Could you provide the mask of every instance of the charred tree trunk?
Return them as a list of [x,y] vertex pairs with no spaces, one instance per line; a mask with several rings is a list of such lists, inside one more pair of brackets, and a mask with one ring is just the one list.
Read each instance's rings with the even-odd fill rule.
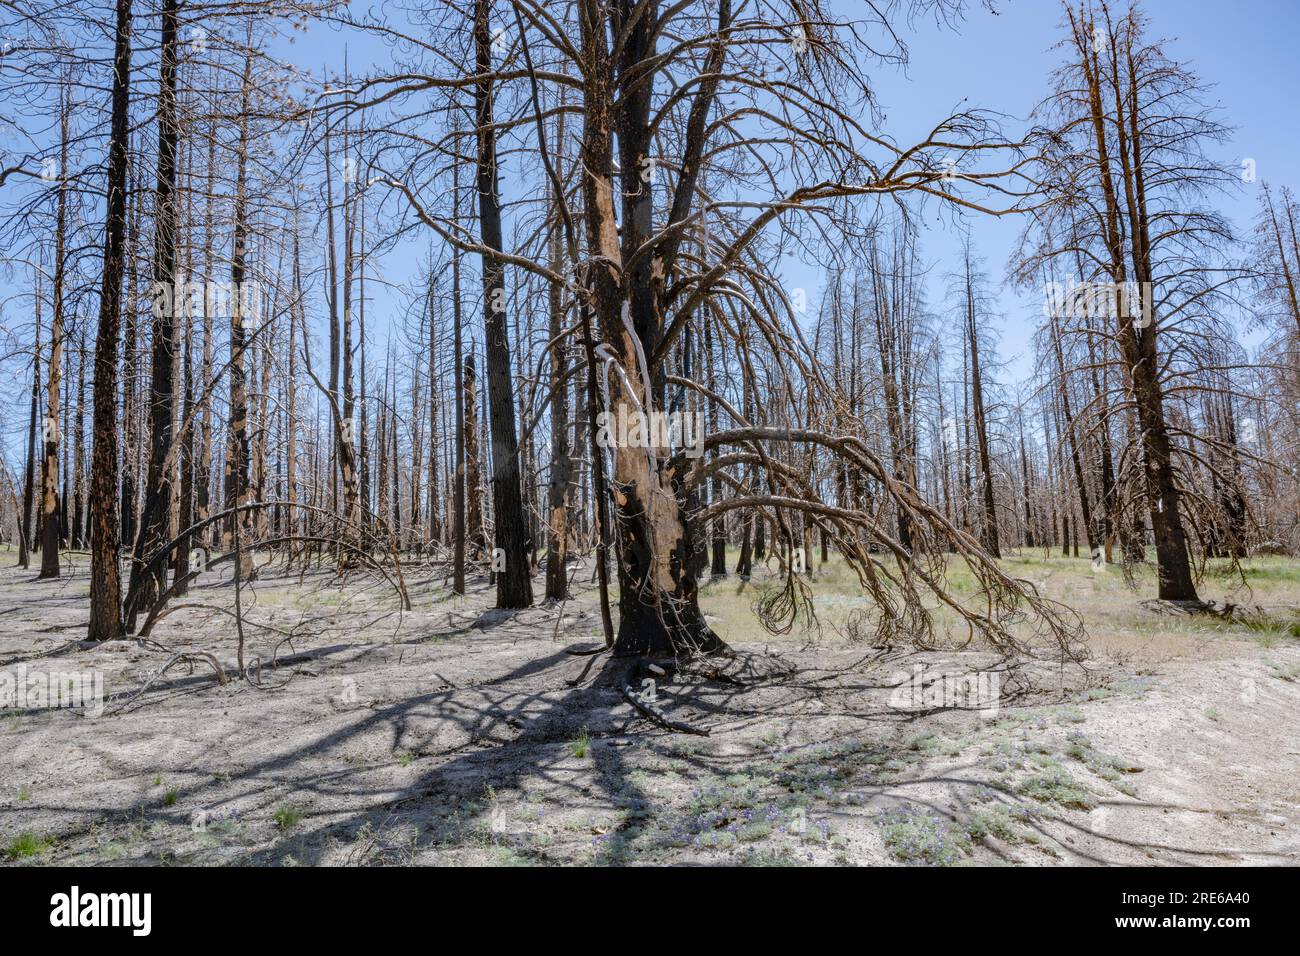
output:
[[86,460],[85,435],[86,350],[86,333],[83,325],[78,335],[78,376],[77,407],[74,432],[76,443],[73,452],[73,482],[72,486],[73,502],[70,545],[77,550],[87,545],[86,488],[85,464]]
[[[652,269],[650,257],[641,257],[639,266],[626,275],[619,265],[651,235],[652,189],[649,118],[653,96],[653,81],[639,73],[640,65],[653,54],[659,6],[622,0],[607,14],[588,8],[580,18],[582,53],[594,67],[584,77],[583,192],[587,240],[593,265],[588,280],[608,374],[607,413],[622,417],[663,411],[663,376],[648,360],[658,349],[662,317],[659,302],[669,264],[661,260]],[[704,621],[693,576],[688,573],[692,534],[678,497],[679,477],[666,459],[666,449],[614,445],[612,493],[617,510],[615,547],[619,556],[620,618],[615,654],[659,656],[717,652],[726,648]],[[610,71],[597,65],[610,63],[607,15],[622,44],[616,79],[622,84],[616,118]],[[694,190],[694,179],[680,183],[671,219],[684,219]],[[692,110],[690,139],[702,136],[709,100],[705,98],[702,111]],[[612,133],[617,119],[622,182],[615,186]],[[615,195],[623,196],[622,236],[615,206]]]
[[[1155,539],[1159,580],[1158,597],[1167,600],[1198,602],[1180,509],[1181,503],[1164,409],[1154,296],[1154,281],[1144,165],[1142,121],[1138,114],[1138,79],[1130,32],[1107,43],[1109,76],[1104,79],[1102,62],[1092,25],[1073,20],[1076,47],[1080,51],[1097,154],[1104,211],[1104,234],[1110,258],[1111,278],[1120,289],[1126,276],[1126,257],[1139,292],[1138,308],[1120,303],[1117,336],[1121,360],[1129,376],[1137,411],[1144,468],[1146,498]],[[1115,97],[1112,115],[1102,108],[1102,96],[1107,84]],[[1118,172],[1111,158],[1112,141],[1118,158]],[[1127,98],[1124,94],[1123,73],[1127,72]],[[1117,174],[1123,190],[1115,188]],[[1113,129],[1113,137],[1106,132],[1108,123]],[[1126,256],[1124,235],[1129,236]]]
[[[455,422],[456,426],[453,516],[453,593],[465,594],[467,467],[467,399],[472,397],[472,389],[466,389],[462,353],[462,311],[460,277],[460,252],[456,248],[453,253],[453,349]],[[454,201],[459,209],[458,174]]]
[[153,312],[151,375],[149,416],[149,455],[144,504],[126,611],[126,629],[133,632],[139,607],[152,605],[165,586],[167,565],[160,558],[147,568],[142,564],[169,540],[168,528],[173,492],[169,455],[174,431],[177,345],[176,306],[180,299],[175,281],[178,220],[177,194],[179,123],[177,100],[178,36],[179,0],[162,0],[161,59],[159,87],[155,241],[152,296]]
[[26,456],[23,509],[20,531],[20,549],[18,566],[26,568],[30,563],[30,550],[32,542],[34,503],[34,477],[36,466],[36,442],[40,384],[40,306],[41,296],[38,272],[36,298],[36,317],[32,369],[32,383],[30,395],[29,423]]
[[104,258],[94,370],[94,440],[92,458],[90,497],[92,533],[92,555],[90,579],[90,617],[87,635],[90,640],[115,639],[122,635],[118,523],[116,511],[118,468],[116,391],[122,284],[125,270],[127,149],[131,50],[131,0],[117,0],[116,10],[112,112],[107,177],[107,195]]
[[[552,282],[548,288],[549,330],[551,349],[551,389],[550,411],[551,443],[548,487],[549,535],[546,571],[546,599],[562,600],[568,597],[567,553],[569,536],[569,502],[572,466],[569,442],[569,391],[565,381],[567,374],[566,347],[562,332],[563,318],[562,287]],[[552,222],[549,240],[552,271],[561,272],[560,226],[556,215]],[[557,131],[557,142],[562,135],[562,124]]]
[[1017,416],[1020,459],[1021,463],[1022,491],[1025,527],[1023,537],[1026,548],[1032,549],[1035,545],[1034,526],[1031,508],[1030,473],[1024,435],[1023,414]]
[[987,550],[995,557],[1000,557],[1000,550],[986,412],[984,401],[983,385],[972,282],[968,252],[966,267],[967,329],[970,353],[971,395],[973,417],[978,453],[984,516],[982,542]]
[[252,580],[255,568],[252,555],[254,537],[248,506],[252,503],[250,471],[251,457],[248,410],[246,351],[247,345],[244,310],[248,224],[247,169],[249,145],[249,101],[251,93],[252,52],[246,54],[242,85],[242,102],[238,151],[233,246],[231,266],[230,385],[230,438],[228,445],[234,459],[227,462],[228,484],[236,512],[232,517],[234,544],[238,549],[237,574],[244,581]]
[[1056,361],[1059,384],[1058,394],[1063,421],[1062,430],[1065,439],[1068,443],[1075,481],[1090,551],[1094,557],[1097,553],[1094,524],[1092,517],[1091,501],[1082,464],[1076,420],[1073,416],[1069,396],[1069,383],[1063,356],[1060,331],[1057,320],[1054,315],[1051,319],[1050,332]]
[[476,368],[476,358],[472,346],[463,363],[464,457],[464,478],[466,493],[467,546],[469,555],[476,560],[482,560],[486,551],[486,540],[484,532],[482,508],[482,489],[478,435],[478,422]]
[[42,549],[41,578],[58,577],[60,573],[59,556],[63,505],[59,495],[59,447],[61,443],[59,424],[61,374],[63,359],[65,332],[64,300],[67,209],[67,170],[70,114],[71,110],[70,91],[65,89],[65,98],[61,111],[61,136],[52,300],[51,350],[48,375],[44,433],[44,455],[42,471]]
[[428,388],[428,463],[427,470],[429,541],[431,548],[436,548],[442,541],[441,506],[439,487],[439,458],[438,437],[440,433],[439,424],[439,406],[438,383],[435,363],[438,352],[437,329],[437,314],[435,298],[436,287],[431,276],[428,301],[429,326]]
[[498,608],[521,608],[531,606],[533,598],[528,555],[530,546],[521,486],[519,447],[514,413],[510,347],[506,317],[502,231],[498,181],[499,174],[494,119],[489,0],[476,0],[474,30],[478,81],[475,85],[477,136],[477,184],[480,232],[485,252],[482,257],[485,321],[485,342],[490,418],[494,539],[504,563],[496,575],[497,603]]
[[[711,520],[712,543],[711,574],[716,577],[725,577],[727,573],[726,558],[726,514],[720,514]],[[712,316],[706,312],[704,327],[705,358],[708,388],[716,394],[716,386],[714,365],[713,326]],[[723,499],[723,480],[716,471],[711,479],[710,504],[716,504]],[[716,432],[718,428],[718,410],[716,402],[709,401],[709,427],[711,432]],[[713,460],[717,459],[719,452],[715,447],[710,453]]]

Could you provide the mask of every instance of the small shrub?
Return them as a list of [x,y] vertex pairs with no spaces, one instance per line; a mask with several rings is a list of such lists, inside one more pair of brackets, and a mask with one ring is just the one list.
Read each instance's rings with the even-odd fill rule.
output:
[[303,815],[301,809],[291,804],[282,804],[275,809],[273,817],[278,828],[285,831],[292,829],[301,821]]
[[940,866],[955,865],[971,852],[970,838],[966,833],[951,826],[949,821],[932,812],[909,805],[882,812],[879,818],[885,844],[891,854],[904,862]]
[[740,857],[739,864],[743,866],[764,867],[786,867],[802,865],[802,861],[785,850],[779,849],[764,849],[762,850],[750,850]]
[[996,804],[975,813],[966,828],[972,840],[981,840],[990,835],[1010,844],[1018,844],[1027,842],[1036,843],[1038,839],[1037,835],[1025,829],[1020,825],[1033,819],[1033,812],[1027,808],[1018,806],[1010,808],[1002,804]]
[[1079,809],[1090,810],[1096,806],[1096,798],[1092,793],[1075,782],[1064,768],[1058,766],[1044,769],[1042,773],[1034,775],[1021,782],[1017,789],[1019,793],[1041,802],[1054,803],[1064,807]]
[[1261,630],[1254,633],[1253,638],[1260,646],[1266,649],[1272,649],[1276,647],[1280,640],[1281,635],[1277,630]]
[[590,737],[588,731],[584,728],[579,734],[577,738],[569,743],[569,749],[574,757],[580,759],[584,758],[588,755],[590,746]]
[[1268,664],[1272,670],[1275,677],[1288,682],[1297,682],[1300,678],[1300,664],[1295,664],[1281,665],[1274,663]]
[[1130,762],[1094,749],[1088,739],[1079,732],[1071,735],[1066,753],[1086,766],[1098,776],[1110,782],[1123,792],[1131,794],[1132,787],[1122,787],[1115,783],[1125,774],[1141,772],[1142,768]]
[[1058,723],[1083,723],[1086,719],[1084,714],[1078,707],[1071,705],[1068,705],[1057,708],[1055,715]]

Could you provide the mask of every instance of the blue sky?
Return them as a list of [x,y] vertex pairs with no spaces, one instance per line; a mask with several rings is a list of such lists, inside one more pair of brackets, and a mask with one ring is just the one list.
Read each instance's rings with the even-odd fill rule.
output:
[[[1207,99],[1222,106],[1221,119],[1235,130],[1218,158],[1235,166],[1245,157],[1255,160],[1258,179],[1219,201],[1243,235],[1252,225],[1261,181],[1298,186],[1295,159],[1300,152],[1300,117],[1294,101],[1300,78],[1293,42],[1300,36],[1300,1],[1263,0],[1239,7],[1209,0],[1148,0],[1144,4],[1154,35],[1167,39],[1169,55],[1190,64],[1210,88]],[[882,131],[903,145],[924,136],[937,121],[962,108],[984,108],[1004,114],[1008,133],[1018,134],[1047,88],[1050,75],[1063,56],[1052,48],[1064,35],[1060,0],[996,0],[993,10],[978,0],[967,3],[963,19],[955,25],[939,25],[930,17],[894,22],[910,53],[907,67],[877,66],[870,75],[885,116]],[[968,216],[958,226],[950,214],[940,218],[932,203],[921,250],[931,264],[930,303],[942,316],[945,275],[957,265],[962,228],[970,228],[974,249],[996,286],[1002,283],[1006,263],[1023,223],[1019,217]],[[1040,297],[1003,287],[998,295],[1003,318],[998,324],[1007,385],[1030,373],[1029,341],[1041,307]],[[365,56],[371,42],[316,27],[298,38],[290,56],[309,67],[342,59],[325,55],[347,44],[354,71],[370,69]],[[787,257],[781,268],[787,288],[806,288],[811,309],[816,307],[825,274],[820,266]],[[389,278],[401,282],[427,253],[427,243],[416,241],[388,256],[382,266]],[[866,16],[862,0],[832,0],[832,10],[847,17]],[[503,192],[510,193],[510,163],[503,171]]]
[[[1168,40],[1168,55],[1189,64],[1211,88],[1206,99],[1223,107],[1220,119],[1235,129],[1220,158],[1236,166],[1244,158],[1254,159],[1258,178],[1220,201],[1220,208],[1234,219],[1240,236],[1252,227],[1260,184],[1299,186],[1296,161],[1300,153],[1300,110],[1296,107],[1300,73],[1295,45],[1300,33],[1300,1],[1278,0],[1233,4],[1203,0],[1148,0],[1142,6],[1151,20],[1152,34]],[[907,69],[879,68],[874,73],[878,95],[886,114],[885,130],[902,144],[924,136],[937,120],[960,108],[987,108],[1006,114],[1008,130],[1023,129],[1028,116],[1048,88],[1049,75],[1062,59],[1052,47],[1063,35],[1060,0],[997,0],[994,13],[981,4],[969,5],[964,19],[954,31],[925,20],[899,31],[911,50]],[[1004,318],[999,328],[1008,384],[1030,372],[1029,341],[1042,304],[1037,297],[1018,295],[1005,287],[1000,297]],[[997,284],[1023,224],[1018,217],[971,216],[968,220],[975,250]],[[932,211],[922,243],[925,256],[935,264],[930,283],[931,305],[940,307],[944,274],[955,266],[961,239],[949,216],[941,220]],[[819,289],[821,271],[789,260],[785,265],[788,285]],[[834,7],[851,16],[859,4],[841,0]]]
[[[1260,0],[1239,6],[1205,0],[1148,0],[1144,5],[1155,33],[1169,40],[1168,53],[1192,65],[1210,89],[1208,98],[1222,107],[1222,119],[1235,129],[1220,158],[1234,165],[1246,157],[1255,160],[1258,179],[1220,201],[1243,235],[1252,225],[1261,181],[1300,188],[1295,159],[1300,153],[1300,113],[1295,104],[1300,75],[1294,45],[1300,34],[1300,0]],[[924,135],[940,119],[961,108],[986,108],[1004,113],[1009,131],[1022,129],[1062,54],[1051,47],[1062,37],[1060,0],[996,0],[996,14],[981,2],[968,3],[964,18],[955,28],[938,26],[930,19],[895,24],[911,50],[908,67],[878,66],[871,75],[886,117],[882,131],[905,145]],[[316,25],[276,50],[316,73],[323,62],[341,65],[345,44],[354,73],[370,70],[369,53],[384,65],[388,53],[371,40]],[[997,323],[1002,355],[1009,363],[1000,376],[1012,388],[1032,370],[1027,346],[1040,312],[1039,298],[1002,289],[999,298],[1003,318]],[[941,315],[945,274],[955,267],[961,236],[950,217],[938,218],[931,209],[921,247],[931,265],[930,304]],[[1015,218],[968,217],[975,251],[998,284],[1022,224]],[[381,270],[394,282],[408,280],[428,252],[430,237],[416,232],[402,248],[370,266],[372,277]],[[803,287],[814,309],[824,280],[820,267],[788,258],[781,266],[787,288]],[[398,313],[401,298],[384,292],[376,281],[367,288],[375,300],[374,314]],[[25,428],[25,405],[21,413],[5,416],[3,445]],[[833,0],[833,9],[848,17],[866,14],[862,0]],[[373,343],[382,352],[383,331],[373,326]],[[502,183],[508,193],[510,168],[507,163]],[[466,276],[466,289],[473,293],[473,274]],[[477,306],[470,302],[467,315],[477,315]]]

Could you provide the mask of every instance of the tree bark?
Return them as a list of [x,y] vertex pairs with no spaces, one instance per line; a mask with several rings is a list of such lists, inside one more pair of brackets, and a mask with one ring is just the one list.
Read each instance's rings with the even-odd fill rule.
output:
[[176,307],[180,300],[176,283],[176,255],[178,220],[177,188],[179,128],[177,101],[178,34],[179,0],[162,0],[155,232],[151,380],[149,409],[149,459],[139,541],[136,545],[127,610],[126,630],[133,632],[139,607],[152,605],[165,586],[167,564],[160,559],[147,568],[142,564],[169,540],[168,525],[173,493],[171,470],[168,459],[174,433],[177,341]]
[[20,532],[20,546],[18,566],[26,568],[30,563],[30,551],[33,539],[34,486],[36,463],[37,422],[39,406],[41,356],[40,351],[41,317],[41,299],[39,271],[35,283],[36,288],[35,329],[32,363],[32,383],[30,395],[29,423],[26,456],[23,509]]
[[247,165],[248,161],[252,57],[251,52],[246,54],[243,74],[240,119],[231,279],[232,283],[230,338],[230,447],[233,459],[227,462],[228,487],[236,510],[231,519],[234,545],[239,551],[237,558],[237,579],[244,581],[252,580],[255,569],[252,553],[254,537],[248,506],[252,503],[250,472],[251,454],[249,433],[246,359],[247,339],[244,311],[247,243],[248,239],[247,206]]
[[[623,197],[623,220],[616,216],[613,153],[614,102],[609,71],[593,67],[584,78],[583,193],[591,267],[589,281],[608,380],[606,412],[618,416],[655,413],[663,410],[663,373],[647,363],[660,344],[662,314],[659,306],[669,257],[642,257],[641,265],[626,275],[619,265],[651,235],[653,175],[642,175],[649,168],[649,119],[654,81],[638,71],[653,54],[659,6],[620,0],[614,10],[614,34],[622,37],[618,123],[621,177],[617,193]],[[614,445],[612,493],[618,516],[615,523],[620,583],[620,622],[614,649],[616,655],[661,656],[721,652],[726,647],[703,620],[694,576],[689,573],[692,527],[686,522],[679,496],[680,477],[668,463],[664,449]],[[610,63],[606,15],[587,5],[580,15],[582,53],[592,65]],[[670,219],[685,219],[694,191],[695,156],[681,165],[693,174],[679,183]],[[688,149],[700,149],[711,91],[701,91],[703,110],[693,110]]]
[[[453,517],[453,592],[462,596],[465,592],[466,535],[467,459],[467,412],[466,401],[468,396],[463,379],[462,311],[460,277],[460,250],[452,249],[453,287],[453,347],[455,423],[456,427]],[[459,209],[459,177],[457,172],[457,184],[453,201]]]
[[88,639],[99,641],[118,638],[122,633],[120,597],[119,528],[116,511],[118,472],[117,426],[117,364],[125,258],[127,150],[131,48],[131,0],[116,0],[112,113],[107,176],[107,195],[103,275],[101,286],[94,372],[94,440],[92,456],[90,499],[92,534]]
[[[567,553],[569,537],[569,503],[572,467],[569,435],[566,345],[561,335],[563,322],[562,287],[557,283],[550,283],[548,290],[551,388],[550,413],[551,442],[548,486],[549,534],[546,571],[546,599],[563,600],[568,597]],[[549,239],[549,254],[551,269],[559,274],[563,271],[559,215],[553,210]],[[563,139],[562,113],[556,131],[557,144]]]
[[475,85],[477,136],[477,183],[481,240],[486,250],[482,257],[485,321],[485,342],[490,420],[495,547],[499,550],[504,563],[496,575],[497,603],[498,608],[521,608],[531,606],[533,598],[528,559],[529,544],[521,485],[519,446],[514,415],[510,344],[505,316],[506,300],[503,263],[500,257],[503,247],[493,102],[489,0],[476,0],[474,27],[477,81]]

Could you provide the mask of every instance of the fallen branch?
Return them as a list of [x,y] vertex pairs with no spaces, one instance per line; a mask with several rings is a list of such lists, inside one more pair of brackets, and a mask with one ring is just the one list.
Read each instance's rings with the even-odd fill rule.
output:
[[154,683],[162,678],[170,668],[179,663],[189,663],[192,673],[194,663],[200,661],[207,663],[213,669],[218,685],[225,685],[228,681],[226,673],[214,656],[206,652],[196,652],[194,653],[180,653],[175,655],[158,671],[150,677],[140,689],[127,700],[118,706],[105,711],[103,716],[109,716],[119,712],[141,697]]
[[670,718],[658,705],[643,698],[633,689],[630,683],[638,670],[635,664],[625,676],[621,692],[623,697],[642,715],[656,724],[669,731],[704,736],[710,736],[710,729],[696,726]]

